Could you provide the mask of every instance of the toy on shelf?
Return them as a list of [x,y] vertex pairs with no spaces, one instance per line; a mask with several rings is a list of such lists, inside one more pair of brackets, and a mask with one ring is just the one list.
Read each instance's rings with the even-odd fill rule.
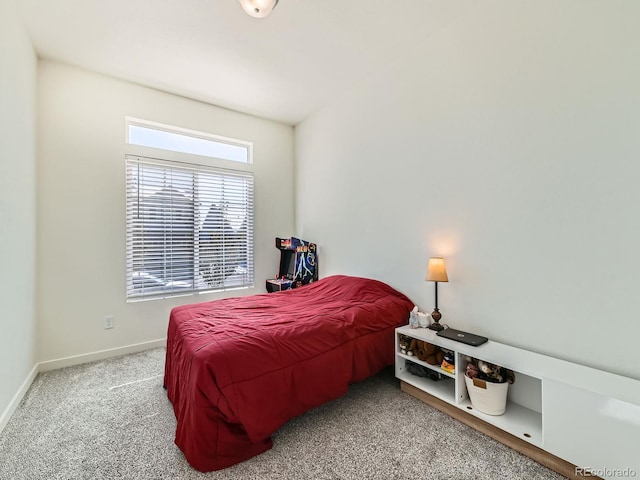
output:
[[414,356],[414,350],[416,346],[416,340],[410,337],[405,335],[399,334],[398,342],[401,353],[408,356]]
[[421,341],[417,340],[416,343],[416,356],[421,360],[431,365],[439,365],[442,363],[445,353],[437,346],[429,343],[425,341]]
[[467,357],[467,363],[465,372],[466,376],[472,379],[478,378],[477,379],[492,383],[509,383],[511,384],[515,382],[515,374],[512,370],[481,360],[469,357]]
[[455,356],[454,352],[446,351],[444,355],[443,359],[441,363],[441,369],[450,374],[454,374],[455,370]]
[[414,329],[419,327],[419,323],[417,313],[418,315],[418,308],[419,307],[415,306],[414,307],[410,313],[409,324],[410,328]]

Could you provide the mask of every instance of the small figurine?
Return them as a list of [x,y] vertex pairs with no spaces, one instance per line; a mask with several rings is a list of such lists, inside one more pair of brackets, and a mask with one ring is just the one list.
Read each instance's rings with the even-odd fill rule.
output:
[[414,306],[414,307],[410,313],[409,324],[410,328],[414,328],[414,329],[419,327],[418,314],[418,306]]

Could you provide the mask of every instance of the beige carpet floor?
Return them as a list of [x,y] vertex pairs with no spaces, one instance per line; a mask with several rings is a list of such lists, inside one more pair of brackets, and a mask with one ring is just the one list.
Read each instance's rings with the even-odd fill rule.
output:
[[349,479],[412,480],[445,479],[559,479],[563,477],[402,392],[391,368],[365,381],[352,385],[346,395],[290,421],[273,435],[274,446],[270,451],[220,472],[201,473],[192,469],[174,443],[175,417],[162,385],[165,349],[159,348],[135,354],[39,374],[0,437],[0,480],[103,479],[249,479],[264,480]]

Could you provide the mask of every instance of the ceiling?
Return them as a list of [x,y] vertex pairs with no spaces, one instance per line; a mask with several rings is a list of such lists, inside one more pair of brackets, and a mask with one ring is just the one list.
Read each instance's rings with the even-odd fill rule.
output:
[[42,58],[47,58],[238,111],[295,125],[340,95],[362,84],[382,70],[389,69],[398,61],[419,61],[421,50],[434,32],[445,27],[472,8],[472,0],[454,2],[437,0],[281,0],[268,18],[258,19],[246,15],[236,0],[16,0],[37,53]]

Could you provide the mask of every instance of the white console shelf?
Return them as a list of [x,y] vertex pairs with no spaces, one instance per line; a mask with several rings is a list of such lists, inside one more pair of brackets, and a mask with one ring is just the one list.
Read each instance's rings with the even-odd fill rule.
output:
[[[402,381],[403,390],[477,428],[571,478],[577,478],[581,468],[603,478],[617,478],[624,469],[640,477],[640,460],[637,451],[640,440],[640,381],[572,363],[491,341],[476,347],[437,336],[436,332],[428,329],[404,326],[396,329],[396,351],[395,374]],[[509,387],[505,414],[496,416],[484,414],[471,406],[464,378],[464,374],[468,356],[503,366],[515,372],[516,382]],[[399,334],[430,343],[455,353],[455,374],[449,374],[436,365],[430,365],[412,356],[401,354],[398,343]],[[441,380],[436,380],[411,374],[406,367],[408,361],[421,365],[441,374]]]

